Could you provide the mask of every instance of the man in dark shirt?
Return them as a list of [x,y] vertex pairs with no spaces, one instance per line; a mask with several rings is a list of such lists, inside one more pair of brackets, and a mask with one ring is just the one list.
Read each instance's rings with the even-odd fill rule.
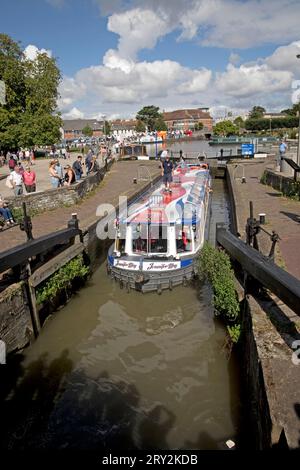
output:
[[165,185],[165,190],[169,192],[171,192],[170,187],[170,183],[172,182],[173,170],[173,164],[171,160],[170,162],[170,158],[168,154],[165,159],[162,161],[161,165],[163,181]]
[[82,156],[78,156],[77,160],[73,163],[73,169],[75,173],[76,182],[77,180],[78,182],[81,178],[83,173],[82,164]]

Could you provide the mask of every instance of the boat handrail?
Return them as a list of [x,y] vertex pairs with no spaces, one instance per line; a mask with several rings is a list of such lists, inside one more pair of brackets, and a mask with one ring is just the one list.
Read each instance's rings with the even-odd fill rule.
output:
[[[142,164],[140,164],[137,169],[137,181],[149,181],[152,188],[153,184],[152,177],[149,169],[146,165]],[[141,170],[144,169],[145,169],[147,174],[146,178],[144,177],[143,179],[141,176]]]

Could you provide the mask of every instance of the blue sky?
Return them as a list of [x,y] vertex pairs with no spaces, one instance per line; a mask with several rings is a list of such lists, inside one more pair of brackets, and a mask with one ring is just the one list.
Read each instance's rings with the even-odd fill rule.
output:
[[164,109],[175,109],[181,107],[210,106],[215,113],[224,107],[244,113],[252,103],[262,104],[270,109],[279,109],[290,105],[292,81],[300,77],[300,66],[296,62],[295,56],[300,48],[300,36],[298,22],[300,15],[300,1],[292,0],[173,0],[3,0],[1,4],[0,31],[20,41],[24,49],[31,45],[27,51],[31,59],[38,50],[44,49],[56,57],[63,76],[61,87],[60,110],[68,117],[96,117],[102,114],[115,117],[132,116],[142,105],[155,104]]

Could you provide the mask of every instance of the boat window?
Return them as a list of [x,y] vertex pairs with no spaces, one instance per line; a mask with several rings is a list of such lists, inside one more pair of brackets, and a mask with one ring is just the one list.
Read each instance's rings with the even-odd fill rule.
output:
[[167,241],[167,227],[160,224],[158,225],[154,225],[150,227],[149,232],[149,252],[154,253],[166,253],[167,251],[168,246]]
[[147,253],[147,226],[144,224],[133,224],[132,227],[132,238],[133,240],[132,245],[132,249],[133,253]]
[[151,253],[155,254],[166,253],[168,248],[167,237],[167,227],[160,224],[156,225],[149,226],[146,224],[138,224],[133,226],[133,253]]
[[191,251],[192,249],[192,235],[191,226],[189,225],[184,226],[186,225],[179,224],[181,225],[176,225],[176,243],[177,253],[181,253]]
[[119,227],[117,230],[116,234],[115,247],[115,251],[119,251],[121,253],[125,253],[126,234],[126,226],[122,224]]
[[133,253],[147,253],[147,240],[143,238],[139,237],[137,239],[133,240]]

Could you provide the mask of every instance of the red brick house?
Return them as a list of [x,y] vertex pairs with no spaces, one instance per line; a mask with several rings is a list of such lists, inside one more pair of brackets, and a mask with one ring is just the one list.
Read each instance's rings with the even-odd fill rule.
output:
[[82,130],[86,127],[90,127],[93,131],[93,137],[99,137],[103,136],[103,132],[104,122],[102,121],[98,121],[94,119],[74,119],[72,120],[64,120],[63,123],[64,139],[68,140],[72,140],[84,137]]
[[212,131],[213,125],[213,120],[208,111],[208,108],[198,108],[196,109],[187,109],[177,110],[169,112],[164,112],[163,115],[164,120],[169,130],[183,130],[194,129],[195,124],[202,122],[204,127],[203,131]]

